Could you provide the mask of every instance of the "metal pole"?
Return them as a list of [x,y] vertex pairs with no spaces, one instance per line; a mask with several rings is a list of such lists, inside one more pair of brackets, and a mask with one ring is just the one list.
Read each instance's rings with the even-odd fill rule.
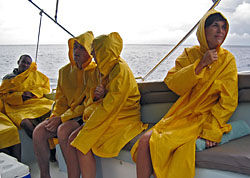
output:
[[35,63],[37,63],[38,50],[39,46],[40,32],[42,19],[42,15],[43,11],[41,10],[39,14],[40,14],[40,21],[38,34],[38,38],[37,43],[36,52]]
[[57,0],[56,5],[55,17],[55,21],[57,21],[57,16],[58,8],[58,4],[59,0]]
[[72,34],[61,25],[55,20],[51,17],[38,6],[33,2],[31,1],[33,0],[27,0],[30,2],[41,11],[43,11],[43,13],[55,23],[60,27],[66,32],[74,38],[75,36]]

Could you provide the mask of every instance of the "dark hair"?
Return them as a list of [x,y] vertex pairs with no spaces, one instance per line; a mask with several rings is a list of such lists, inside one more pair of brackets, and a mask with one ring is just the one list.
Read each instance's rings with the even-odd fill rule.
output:
[[214,13],[216,14],[212,14],[206,19],[205,24],[205,28],[209,27],[214,21],[223,21],[227,22],[225,18],[219,13]]
[[19,58],[18,63],[19,65],[20,60],[23,58],[30,58],[32,62],[32,59],[29,55],[25,54],[23,56],[22,54]]

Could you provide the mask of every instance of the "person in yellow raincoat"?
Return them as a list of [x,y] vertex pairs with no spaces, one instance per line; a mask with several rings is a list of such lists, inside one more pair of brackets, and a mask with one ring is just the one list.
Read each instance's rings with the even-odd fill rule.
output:
[[168,73],[164,81],[170,89],[179,95],[180,97],[167,113],[152,129],[142,136],[138,142],[133,147],[131,151],[131,155],[136,162],[138,178],[148,178],[153,172],[157,178],[193,178],[195,175],[195,142],[198,137],[205,139],[207,148],[215,146],[219,143],[223,134],[231,131],[231,125],[226,124],[230,117],[237,107],[238,99],[237,69],[234,56],[228,51],[221,46],[228,32],[229,25],[225,17],[219,11],[211,10],[200,21],[197,31],[197,37],[200,45],[185,49],[183,53],[177,59],[174,66]]
[[43,119],[46,118],[46,115],[49,115],[53,101],[48,99],[43,96],[50,92],[50,86],[49,79],[45,75],[38,71],[36,64],[32,62],[32,58],[28,55],[22,55],[18,61],[18,68],[14,69],[13,73],[7,75],[3,77],[2,83],[0,87],[0,98],[3,102],[4,110],[5,114],[9,117],[18,128],[23,128],[28,135],[28,136],[32,138],[32,134],[35,126]]
[[19,137],[18,129],[10,119],[3,113],[4,111],[4,109],[2,101],[0,99],[0,152],[3,152],[17,158],[18,161],[21,161],[21,145]]
[[34,129],[33,139],[35,154],[39,165],[41,178],[50,177],[49,162],[49,144],[48,140],[57,136],[66,162],[68,161],[67,154],[67,146],[68,138],[71,132],[77,128],[83,123],[82,118],[84,107],[83,103],[85,96],[85,89],[88,78],[90,78],[90,74],[93,72],[96,67],[95,62],[92,62],[91,51],[91,45],[94,38],[93,33],[90,31],[84,33],[79,36],[68,40],[69,53],[68,53],[70,62],[59,70],[59,75],[55,99],[55,105],[51,114],[50,119],[46,120],[37,126],[35,130]]
[[[80,170],[83,178],[90,177],[94,178],[96,174],[96,168],[94,156],[95,155],[106,158],[118,156],[121,149],[133,138],[148,127],[140,121],[140,95],[138,87],[132,72],[127,64],[120,56],[123,46],[122,39],[118,33],[113,32],[107,35],[102,35],[94,39],[92,46],[93,47],[92,54],[97,64],[96,72],[96,76],[93,80],[89,80],[87,84],[87,88],[90,92],[86,92],[86,98],[84,102],[85,106],[83,117],[85,124],[72,133],[69,140],[69,147],[71,143],[72,160],[74,160],[74,170],[79,172],[77,177],[80,177]],[[104,97],[97,102],[95,98],[96,95]]]

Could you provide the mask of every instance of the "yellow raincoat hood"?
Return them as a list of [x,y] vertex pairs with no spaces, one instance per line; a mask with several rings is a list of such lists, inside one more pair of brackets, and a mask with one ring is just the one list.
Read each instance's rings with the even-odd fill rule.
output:
[[94,39],[93,44],[93,49],[94,49],[99,70],[105,76],[109,73],[116,63],[117,64],[119,61],[120,56],[123,46],[123,41],[119,34],[117,32],[113,32],[108,35],[102,35]]
[[94,39],[94,35],[93,35],[92,31],[88,31],[82,34],[77,37],[73,38],[70,38],[68,41],[69,53],[68,53],[70,61],[70,64],[71,62],[72,66],[75,66],[74,56],[73,52],[74,42],[76,41],[84,47],[88,53],[90,57],[83,65],[83,69],[84,68],[90,64],[92,58],[91,55],[91,51],[92,47],[91,47],[93,39]]
[[[196,34],[198,40],[200,44],[201,51],[203,54],[209,49],[208,46],[205,34],[205,24],[206,20],[210,15],[218,13],[219,14],[226,20],[227,26],[226,33],[225,37],[223,41],[224,41],[226,37],[228,32],[229,26],[227,19],[219,12],[213,9],[211,10],[204,15],[200,21]],[[218,46],[217,48],[217,52],[219,50],[220,46]]]

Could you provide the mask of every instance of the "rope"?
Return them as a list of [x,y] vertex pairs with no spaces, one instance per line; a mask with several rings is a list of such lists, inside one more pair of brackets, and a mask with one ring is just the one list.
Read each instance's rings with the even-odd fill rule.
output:
[[[169,56],[178,48],[176,47],[179,47],[182,42],[183,42],[191,35],[194,30],[198,25],[200,21],[200,19],[191,30],[179,41],[177,45],[174,46],[171,50],[164,58],[160,60],[161,61],[157,63],[159,64],[157,64],[143,77],[137,77],[134,79],[141,79],[143,81],[152,73],[153,73],[154,70]],[[214,4],[212,5],[208,11],[215,8],[219,3],[222,0],[213,0]]]
[[37,63],[38,50],[39,46],[40,32],[41,28],[42,16],[43,11],[41,10],[39,14],[40,16],[40,20],[39,27],[38,36],[37,43],[36,52],[35,63]]

